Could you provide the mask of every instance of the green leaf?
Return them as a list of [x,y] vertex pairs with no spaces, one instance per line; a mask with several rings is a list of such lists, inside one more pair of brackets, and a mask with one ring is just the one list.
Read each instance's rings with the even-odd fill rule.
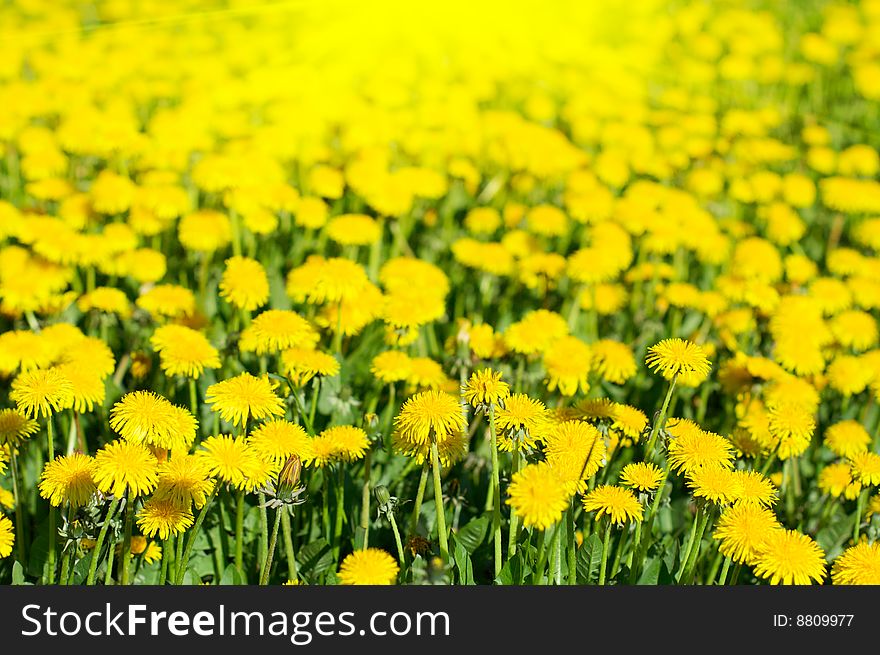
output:
[[579,583],[584,584],[589,584],[593,582],[594,578],[598,578],[598,570],[601,562],[602,550],[602,541],[597,533],[593,533],[577,551],[577,578]]
[[521,585],[526,577],[527,573],[524,569],[523,560],[523,552],[519,549],[516,554],[505,562],[500,573],[496,579],[496,583],[502,585]]
[[25,580],[24,570],[20,562],[16,561],[13,566],[12,571],[12,585],[19,586],[23,586],[31,584],[27,582]]
[[333,567],[334,563],[332,553],[332,549],[330,545],[325,539],[321,538],[314,541],[299,550],[297,560],[299,564],[299,570],[300,574],[309,579],[313,580]]
[[220,579],[220,585],[234,585],[236,586],[244,584],[244,579],[242,574],[237,567],[231,564],[226,567]]
[[457,542],[461,543],[466,549],[471,556],[485,539],[489,525],[489,517],[484,516],[471,521],[458,531],[455,535]]
[[656,585],[658,581],[663,561],[659,558],[654,558],[649,560],[649,562],[642,572],[637,582],[638,585]]
[[844,544],[851,535],[853,527],[850,517],[846,517],[835,522],[819,531],[816,536],[816,540],[818,544],[825,552],[829,559],[832,559],[841,553]]
[[458,573],[459,583],[463,585],[474,585],[473,567],[470,555],[465,546],[456,539],[453,534],[453,540],[455,544],[454,554],[454,558]]
[[44,522],[38,528],[36,537],[28,550],[27,574],[33,577],[45,579],[47,571],[48,552],[49,546],[48,522]]

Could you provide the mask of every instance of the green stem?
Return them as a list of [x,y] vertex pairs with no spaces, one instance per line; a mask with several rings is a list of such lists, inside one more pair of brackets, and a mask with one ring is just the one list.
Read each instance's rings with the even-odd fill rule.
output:
[[670,384],[659,415],[652,428],[646,448],[646,458],[652,457],[655,444],[658,435],[665,425],[667,412],[677,383],[677,374],[672,380]]
[[260,537],[258,558],[259,566],[259,570],[263,569],[268,558],[269,538],[268,511],[266,505],[266,497],[263,492],[259,492],[258,499],[260,514]]
[[861,522],[865,509],[865,504],[867,500],[869,491],[868,489],[864,489],[859,495],[856,508],[853,535],[853,542],[856,546],[859,542]]
[[288,563],[288,576],[291,581],[295,581],[298,577],[297,565],[295,555],[290,517],[287,512],[283,512],[281,520],[282,522],[282,533],[285,551],[285,555]]
[[494,577],[498,577],[502,569],[502,543],[501,520],[500,475],[497,442],[497,433],[495,419],[495,408],[493,403],[489,407],[491,443],[490,445],[491,451],[493,501],[493,529],[494,551]]
[[577,547],[575,534],[574,505],[574,499],[569,504],[567,511],[567,528],[566,532],[567,538],[567,554],[568,576],[568,585],[577,585],[576,551]]
[[400,562],[401,570],[405,567],[405,557],[401,539],[394,515],[393,511],[389,511],[388,514],[389,521],[391,525],[395,540],[399,562]]
[[163,549],[159,575],[157,585],[162,587],[166,584],[169,562],[172,556],[170,553],[171,549],[170,539],[164,539],[162,547]]
[[188,382],[189,392],[190,399],[191,411],[194,417],[198,419],[199,415],[198,410],[198,397],[197,393],[196,382],[194,378],[189,378]]
[[20,484],[20,473],[18,468],[17,453],[14,448],[10,448],[10,461],[14,500],[15,504],[16,538],[16,543],[19,562],[24,569],[27,565],[26,538],[24,530],[25,526],[23,514],[23,506],[24,502],[21,496]]
[[427,461],[423,465],[414,505],[413,512],[411,516],[409,530],[409,535],[415,535],[419,524],[421,507],[424,497],[430,468]]
[[362,533],[362,549],[367,549],[369,545],[370,514],[371,476],[371,450],[368,448],[365,454],[364,461],[364,480],[362,492],[362,497],[360,519],[360,525]]
[[681,581],[687,584],[691,583],[698,562],[702,544],[702,540],[704,535],[712,513],[712,507],[702,509],[703,510],[695,541],[691,550],[688,562]]
[[[52,585],[55,581],[56,555],[57,529],[56,531],[56,508],[50,504],[48,511],[49,530],[47,563],[48,575],[47,584]],[[54,462],[55,456],[53,421],[51,415],[47,417],[48,463]]]
[[444,562],[449,563],[449,554],[445,510],[442,493],[441,472],[438,449],[436,438],[432,438],[431,450],[431,454],[433,474],[434,494],[436,513],[438,534],[441,556]]
[[[508,561],[516,555],[520,527],[519,522],[519,518],[515,512],[511,511],[509,518],[508,553]],[[518,472],[520,464],[520,454],[518,448],[513,451],[512,471],[512,475]]]
[[[544,584],[544,570],[546,563],[547,556],[546,547],[547,538],[546,531],[540,531],[538,538],[536,565],[533,572],[532,581],[532,585],[540,585]],[[556,529],[556,524],[547,529],[551,532],[551,541]]]
[[275,518],[268,546],[267,554],[260,580],[260,586],[267,586],[276,548],[282,513],[286,511],[283,505],[276,510]]
[[129,582],[131,555],[131,541],[134,513],[134,500],[129,493],[126,500],[122,549],[120,553],[119,565],[120,585],[127,586]]
[[610,546],[610,542],[612,526],[612,522],[608,519],[603,541],[603,545],[598,584],[601,586],[605,585],[606,579],[606,574],[607,562]]
[[718,586],[725,586],[727,579],[732,560],[728,555],[724,561],[719,579],[717,583]]
[[653,522],[656,516],[662,496],[668,481],[668,477],[671,465],[667,459],[667,463],[664,469],[663,478],[655,494],[654,499],[649,509],[644,518],[643,525],[645,526],[642,532],[641,539],[638,549],[638,556],[633,562],[630,581],[631,583],[636,580],[646,556],[652,534]]
[[[195,523],[190,531],[183,554],[182,559],[178,564],[176,579],[176,585],[182,585],[184,577],[193,548],[200,529],[215,496],[217,492],[216,484],[214,489],[197,516]],[[183,537],[180,534],[179,539]]]
[[334,558],[338,563],[341,549],[341,539],[344,515],[344,498],[345,472],[341,462],[338,466],[338,470],[336,490],[336,506],[332,543]]
[[614,578],[618,573],[623,551],[625,547],[626,543],[627,529],[625,528],[621,530],[621,534],[617,546],[614,559],[611,567],[610,578]]
[[243,574],[243,534],[244,512],[244,498],[245,494],[243,490],[239,490],[236,495],[235,539],[234,563],[239,572]]
[[[97,540],[93,550],[86,583],[89,586],[94,585],[95,578],[102,548],[113,517],[118,507],[119,502],[119,498],[114,498],[111,502],[106,515]],[[112,552],[108,559],[112,562]]]

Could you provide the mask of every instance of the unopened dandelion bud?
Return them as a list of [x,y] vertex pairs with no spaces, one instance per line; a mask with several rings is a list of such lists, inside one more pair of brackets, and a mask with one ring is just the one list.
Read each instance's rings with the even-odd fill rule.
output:
[[375,488],[375,494],[380,507],[384,507],[390,502],[391,498],[390,492],[386,486],[382,485]]
[[279,483],[278,488],[281,493],[285,492],[289,493],[298,487],[300,479],[302,464],[298,455],[292,455],[286,462],[279,473]]

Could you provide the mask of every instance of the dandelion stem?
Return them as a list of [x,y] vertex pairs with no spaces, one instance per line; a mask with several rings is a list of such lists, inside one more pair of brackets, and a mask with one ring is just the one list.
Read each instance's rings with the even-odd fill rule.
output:
[[567,554],[568,576],[568,585],[577,585],[576,551],[577,547],[575,533],[574,506],[574,499],[569,504],[567,511],[567,528],[566,532],[567,538]]
[[[516,513],[511,510],[509,521],[508,552],[508,560],[512,558],[516,555],[519,535],[519,519]],[[520,456],[518,448],[515,448],[513,453],[512,466],[512,475],[519,471],[520,463]]]
[[[538,585],[544,584],[543,580],[546,561],[546,554],[547,529],[539,532],[537,547],[537,552],[536,563],[532,578],[532,585]],[[556,523],[547,530],[555,531]],[[551,533],[551,540],[553,535]]]
[[298,577],[297,565],[295,555],[292,531],[290,517],[287,512],[282,512],[281,520],[282,522],[282,533],[286,557],[288,565],[288,577],[291,581],[295,581]]
[[497,435],[494,403],[490,403],[489,408],[491,445],[491,454],[493,498],[493,529],[494,551],[494,577],[500,575],[502,567],[502,542],[501,519],[500,480],[499,463],[497,443]]
[[652,534],[653,522],[655,518],[667,483],[670,470],[670,464],[668,460],[664,469],[663,478],[656,492],[648,513],[646,514],[643,522],[644,526],[643,532],[639,546],[638,558],[633,562],[633,566],[631,570],[631,583],[636,579],[646,556]]
[[[113,517],[118,507],[119,502],[119,498],[114,498],[111,502],[99,533],[98,538],[93,550],[86,583],[89,586],[94,585],[95,577],[103,545]],[[108,559],[112,562],[112,554]]]
[[172,550],[170,541],[170,538],[163,540],[162,551],[162,558],[157,585],[162,587],[166,584],[168,568],[169,568],[169,562],[172,556],[169,552]]
[[262,492],[258,492],[258,500],[260,515],[260,537],[258,557],[259,567],[261,571],[268,557],[269,530],[268,523],[268,513],[266,505],[266,495]]
[[868,489],[864,489],[860,494],[857,501],[855,516],[853,535],[853,539],[854,545],[858,544],[862,519],[865,509],[865,503],[866,503],[869,491]]
[[605,585],[606,581],[606,575],[607,561],[610,548],[610,543],[612,526],[612,522],[608,519],[603,540],[602,556],[601,559],[598,584],[601,586]]
[[18,559],[22,567],[26,567],[27,563],[26,554],[26,540],[24,531],[25,527],[23,515],[23,499],[21,495],[20,481],[16,449],[10,447],[10,462],[15,506],[16,540]]
[[[56,543],[57,539],[56,524],[56,508],[50,504],[48,511],[49,534],[48,537],[48,554],[47,561],[48,575],[47,584],[52,585],[55,580],[56,552]],[[52,415],[47,417],[48,463],[54,462],[55,457],[54,436]]]
[[712,507],[708,508],[703,508],[696,536],[694,542],[690,551],[684,574],[681,579],[685,584],[691,584],[694,572],[698,561],[704,535],[712,513]]
[[652,427],[646,449],[646,457],[652,457],[658,433],[664,428],[668,409],[676,386],[677,378],[677,374],[671,381],[659,415]]
[[235,546],[234,563],[239,572],[243,573],[243,533],[244,511],[244,490],[239,490],[236,495],[235,541]]
[[362,550],[369,547],[370,512],[371,478],[371,450],[367,448],[364,458],[364,479],[362,491],[362,497],[360,519],[360,525],[362,532]]
[[423,501],[426,488],[429,471],[429,466],[427,460],[423,465],[414,505],[413,511],[410,522],[409,531],[409,535],[415,535],[419,524],[421,507]]
[[389,521],[395,538],[395,542],[399,561],[402,570],[405,565],[405,556],[400,535],[393,511],[389,511],[388,514]]
[[626,545],[627,530],[625,528],[621,530],[621,534],[617,546],[614,559],[611,568],[610,577],[613,578],[617,575],[622,557],[622,553]]
[[134,500],[129,493],[127,497],[125,507],[123,541],[119,561],[119,566],[120,584],[126,587],[129,583],[129,579],[131,555],[131,539],[133,524],[134,504]]
[[335,561],[339,561],[341,546],[341,540],[343,521],[345,514],[344,498],[345,476],[345,471],[341,463],[338,465],[336,491],[336,507],[332,540],[332,546]]
[[188,382],[189,392],[191,411],[194,417],[199,418],[198,407],[198,397],[197,393],[196,382],[194,378],[189,378]]
[[[176,580],[176,585],[182,585],[184,577],[193,548],[200,529],[215,496],[217,492],[217,485],[214,489],[197,516],[195,523],[191,529],[185,548],[182,559],[178,564]],[[182,534],[178,538],[182,538]]]
[[720,576],[717,583],[718,586],[724,586],[726,583],[729,571],[731,564],[731,557],[727,556],[724,560],[724,563],[722,567]]
[[432,438],[431,453],[433,474],[434,494],[438,534],[441,556],[445,563],[449,564],[449,554],[445,510],[442,492],[441,475],[440,477],[441,469],[436,438]]
[[276,548],[282,513],[286,511],[283,505],[276,509],[271,536],[269,540],[267,553],[260,580],[260,586],[267,586]]

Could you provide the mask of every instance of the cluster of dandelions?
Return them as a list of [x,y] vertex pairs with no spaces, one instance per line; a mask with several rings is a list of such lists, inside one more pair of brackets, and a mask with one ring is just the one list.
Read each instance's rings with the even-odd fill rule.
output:
[[[588,1],[569,8],[564,23],[481,2],[486,19],[462,23],[456,11],[438,8],[429,34],[401,13],[399,31],[424,35],[403,45],[392,30],[360,41],[367,9],[262,13],[256,5],[205,23],[162,14],[161,2],[132,24],[128,3],[37,2],[3,7],[4,19],[31,35],[5,44],[0,93],[7,114],[0,127],[0,578],[64,584],[326,584],[723,584],[880,583],[880,182],[880,156],[873,142],[880,91],[877,1],[788,7],[690,2],[630,13]],[[120,40],[118,26],[138,35]]]

